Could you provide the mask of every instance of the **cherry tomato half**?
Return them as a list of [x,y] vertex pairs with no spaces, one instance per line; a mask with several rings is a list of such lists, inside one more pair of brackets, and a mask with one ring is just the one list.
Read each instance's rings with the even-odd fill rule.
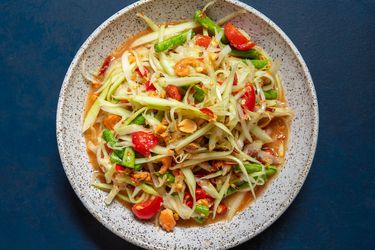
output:
[[251,41],[236,28],[232,23],[228,22],[224,27],[224,33],[230,43],[230,45],[239,50],[244,51],[249,50],[255,46],[255,45],[256,44]]
[[242,95],[242,99],[244,100],[243,107],[249,110],[250,111],[254,111],[255,105],[255,93],[254,88],[250,85],[249,85],[245,88],[247,88],[246,92]]
[[196,45],[206,48],[208,48],[208,47],[211,42],[211,38],[210,36],[202,35],[197,35],[196,38],[196,42],[195,40]]
[[135,150],[141,154],[146,157],[150,155],[150,149],[157,145],[158,143],[158,138],[153,134],[140,131],[138,132],[136,132],[132,133],[132,142],[134,146],[134,150]]
[[132,210],[135,216],[139,219],[143,219],[145,220],[150,219],[157,214],[161,207],[162,201],[163,203],[163,198],[160,196],[154,196],[148,200],[133,205]]

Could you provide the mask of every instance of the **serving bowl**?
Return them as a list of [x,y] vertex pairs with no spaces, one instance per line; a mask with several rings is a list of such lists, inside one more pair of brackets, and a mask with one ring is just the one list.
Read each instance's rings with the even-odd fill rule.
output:
[[245,9],[246,13],[238,16],[232,20],[235,24],[249,33],[258,44],[265,49],[273,59],[279,58],[282,63],[280,73],[288,103],[295,112],[295,116],[291,126],[289,144],[284,166],[277,177],[273,180],[263,194],[245,210],[237,215],[230,221],[222,221],[200,227],[178,227],[170,234],[156,227],[153,223],[136,220],[130,211],[117,202],[107,207],[104,202],[105,193],[90,186],[93,169],[90,165],[83,136],[81,132],[82,117],[89,85],[81,75],[81,67],[84,60],[86,68],[97,68],[106,56],[130,36],[144,30],[147,26],[134,14],[143,12],[157,22],[192,19],[195,11],[206,3],[196,0],[145,0],[133,4],[121,10],[108,19],[94,31],[77,52],[67,72],[61,90],[57,110],[57,138],[60,156],[67,176],[74,190],[86,208],[105,226],[115,234],[132,243],[145,248],[160,249],[227,249],[250,239],[261,232],[274,222],[287,208],[296,196],[303,184],[313,160],[318,134],[318,106],[314,86],[306,64],[295,46],[280,28],[257,10],[239,1],[227,0],[218,1],[208,9],[208,15],[216,20],[234,11]]

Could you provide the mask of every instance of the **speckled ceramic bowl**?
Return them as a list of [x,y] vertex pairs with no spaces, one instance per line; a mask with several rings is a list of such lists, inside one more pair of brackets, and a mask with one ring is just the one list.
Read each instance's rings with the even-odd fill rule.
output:
[[173,233],[168,233],[156,227],[151,223],[145,223],[135,220],[131,212],[117,202],[107,207],[104,203],[106,194],[90,186],[92,171],[85,149],[84,139],[81,133],[82,114],[88,89],[88,85],[81,76],[81,63],[85,57],[89,68],[98,67],[106,55],[131,35],[145,29],[145,24],[134,15],[138,12],[143,12],[158,22],[186,19],[191,19],[196,9],[201,8],[204,3],[198,0],[152,0],[138,2],[123,9],[111,17],[95,30],[78,51],[67,72],[60,93],[57,114],[57,138],[60,155],[67,176],[73,188],[87,209],[107,228],[124,239],[144,248],[161,249],[227,249],[248,240],[261,232],[270,225],[286,210],[298,193],[307,175],[313,159],[318,135],[318,111],[317,100],[312,80],[304,61],[295,46],[279,27],[261,13],[249,6],[237,1],[218,1],[215,5],[210,7],[208,13],[214,20],[242,8],[248,12],[234,19],[235,24],[250,33],[258,44],[266,50],[272,58],[282,59],[281,75],[286,92],[286,97],[296,116],[292,124],[290,140],[285,165],[279,175],[258,200],[243,212],[234,217],[232,221],[224,221],[202,227],[176,228]]

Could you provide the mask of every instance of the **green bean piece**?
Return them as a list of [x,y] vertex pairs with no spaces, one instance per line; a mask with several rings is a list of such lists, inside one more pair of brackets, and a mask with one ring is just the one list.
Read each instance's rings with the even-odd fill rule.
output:
[[166,179],[169,184],[171,184],[175,182],[175,176],[170,172],[172,171],[168,171],[164,174],[167,176],[167,179]]
[[201,11],[203,10],[198,10],[195,12],[194,19],[194,20],[200,24],[205,28],[206,28],[210,35],[213,36],[217,33],[222,32],[223,34],[221,41],[225,44],[228,44],[229,42],[224,34],[224,33],[223,29],[206,15],[207,14]]
[[112,163],[121,164],[122,166],[122,161],[120,157],[115,153],[113,152],[110,156],[110,160]]
[[143,166],[143,164],[135,164],[134,166],[134,170],[137,171],[138,171],[142,170]]
[[142,189],[144,192],[154,195],[158,195],[157,191],[150,185],[149,185],[145,183],[142,183],[137,186]]
[[240,58],[254,59],[258,59],[259,58],[259,54],[255,49],[251,49],[246,51],[243,51],[232,49],[230,53],[228,53],[232,56],[234,56]]
[[[244,166],[248,174],[250,174],[261,171],[262,169],[262,165],[255,163],[245,163]],[[236,171],[240,171],[241,170],[239,166],[238,165],[235,169]]]
[[122,159],[124,155],[124,149],[120,150],[113,150],[113,151],[116,155]]
[[264,67],[268,64],[268,60],[251,60],[251,61],[255,68],[260,69]]
[[160,121],[162,121],[162,120],[164,116],[164,111],[159,110],[155,116],[156,119]]
[[197,223],[202,224],[205,222],[205,218],[203,217],[193,217],[193,218]]
[[205,94],[205,93],[202,88],[198,87],[200,86],[195,85],[194,87],[195,93],[194,92],[193,96],[198,102],[202,102],[204,100]]
[[[118,141],[115,137],[113,133],[109,130],[108,129],[104,129],[103,132],[102,137],[112,148]],[[123,158],[124,152],[124,150],[113,150],[113,151],[119,158]]]
[[278,169],[277,168],[273,166],[269,166],[266,170],[266,175],[267,177],[271,177],[272,176],[278,172]]
[[[252,174],[253,173],[262,171],[262,165],[255,163],[245,163],[244,165],[246,170],[248,174]],[[266,177],[270,177],[271,176],[277,172],[277,168],[273,166],[269,165],[271,166],[265,166],[266,176]],[[234,169],[237,171],[240,171],[240,168],[238,166]]]
[[[231,186],[228,190],[226,194],[226,196],[228,196],[236,192],[244,189],[249,188],[249,186],[248,182],[242,181],[238,183],[237,182],[235,187]],[[254,163],[245,163],[244,165],[247,172],[249,174],[262,171],[262,167],[260,164]],[[269,165],[271,166],[265,166],[265,175],[261,176],[259,176],[265,180],[266,180],[278,172],[278,171],[277,167]],[[240,166],[236,166],[234,171],[241,171],[239,167]],[[260,177],[255,177],[255,179],[259,178]]]
[[268,100],[272,100],[277,99],[278,95],[277,91],[273,89],[266,91],[264,91],[265,98]]
[[131,123],[132,124],[142,125],[145,124],[145,117],[141,114],[137,116]]
[[111,131],[107,129],[104,129],[102,134],[102,138],[108,143],[112,146],[117,142],[117,140]]
[[228,196],[241,190],[243,190],[247,188],[249,188],[249,183],[244,181],[240,183],[235,187],[232,187],[228,188],[228,189],[225,196]]
[[246,170],[248,174],[249,174],[261,171],[262,170],[262,166],[259,164],[252,163],[250,164],[244,164]]
[[205,217],[207,217],[209,214],[209,207],[205,205],[201,204],[197,204],[195,208],[195,212],[197,212],[200,216]]
[[[185,43],[187,39],[188,33],[191,31],[186,31],[182,33],[171,37],[164,40],[154,45],[155,51],[157,52],[161,52],[167,50],[172,49],[176,47]],[[196,34],[192,33],[192,37]]]
[[124,155],[122,161],[123,165],[130,168],[134,168],[135,162],[135,154],[134,150],[130,147],[126,147],[128,148],[125,148]]

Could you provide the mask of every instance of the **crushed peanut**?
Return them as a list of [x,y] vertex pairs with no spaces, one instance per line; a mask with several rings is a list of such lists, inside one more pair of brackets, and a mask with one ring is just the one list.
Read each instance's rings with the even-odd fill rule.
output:
[[197,129],[197,125],[193,120],[189,119],[183,119],[178,125],[179,130],[182,132],[188,133],[192,133],[196,131]]
[[151,176],[152,175],[148,172],[137,172],[133,174],[133,178],[137,181],[146,181],[150,182],[152,181]]
[[160,123],[156,126],[155,131],[156,134],[161,134],[165,132],[167,128],[166,126],[161,123]]

